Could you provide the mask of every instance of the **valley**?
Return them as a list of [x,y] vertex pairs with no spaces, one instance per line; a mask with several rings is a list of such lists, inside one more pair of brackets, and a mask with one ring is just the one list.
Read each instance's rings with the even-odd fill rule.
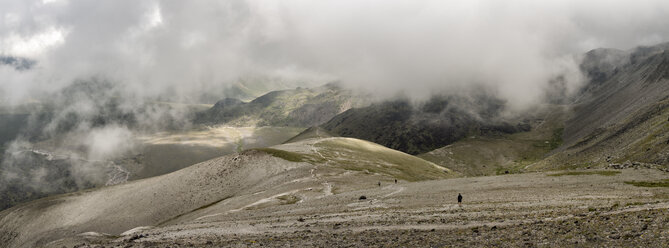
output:
[[[578,92],[557,100],[552,99],[513,113],[505,101],[491,92],[439,93],[420,101],[402,96],[374,102],[368,94],[347,89],[334,82],[311,88],[300,87],[265,92],[236,85],[239,99],[228,95],[211,105],[204,103],[190,104],[166,101],[141,102],[139,109],[125,108],[123,100],[114,95],[91,107],[91,113],[67,112],[78,103],[66,99],[28,111],[2,112],[2,166],[0,182],[4,210],[0,214],[0,243],[10,247],[154,247],[192,246],[205,247],[316,246],[320,247],[453,246],[535,247],[628,246],[661,247],[669,241],[669,88],[667,43],[627,50],[599,49],[587,53],[580,68],[589,81]],[[108,83],[82,82],[67,89],[65,95],[85,95],[110,89]],[[461,193],[465,200],[461,205],[454,199]]]

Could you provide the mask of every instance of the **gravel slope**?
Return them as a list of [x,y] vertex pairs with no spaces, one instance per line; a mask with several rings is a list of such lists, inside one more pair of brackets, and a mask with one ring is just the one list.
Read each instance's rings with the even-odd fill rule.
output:
[[[89,233],[75,235],[47,244],[51,247],[82,245],[86,247],[104,246],[109,247],[186,247],[190,246],[205,247],[315,246],[320,247],[446,247],[450,246],[553,247],[629,246],[664,247],[669,239],[669,189],[638,187],[623,183],[627,181],[656,180],[669,178],[669,174],[655,170],[636,170],[628,169],[612,176],[584,175],[547,176],[554,173],[533,173],[498,176],[438,180],[415,182],[383,183],[380,187],[374,183],[357,183],[367,178],[354,175],[345,178],[356,187],[350,191],[329,195],[321,195],[317,192],[296,202],[267,203],[277,198],[280,192],[292,192],[290,188],[277,188],[256,194],[252,199],[232,198],[169,224],[120,235],[108,235]],[[459,192],[465,197],[461,207],[454,201]],[[358,200],[361,195],[367,196],[365,200]]]
[[344,192],[358,189],[380,182],[386,183],[401,175],[410,180],[419,180],[445,178],[455,176],[446,169],[424,160],[365,141],[347,138],[330,138],[326,139],[314,139],[263,149],[251,150],[206,161],[169,174],[113,186],[93,189],[75,193],[49,197],[17,206],[0,212],[0,242],[10,247],[21,247],[44,246],[55,240],[74,235],[91,232],[119,235],[131,229],[146,226],[167,226],[193,220],[208,215],[218,216],[227,213],[243,212],[249,209],[263,209],[273,206],[290,205],[329,197]]

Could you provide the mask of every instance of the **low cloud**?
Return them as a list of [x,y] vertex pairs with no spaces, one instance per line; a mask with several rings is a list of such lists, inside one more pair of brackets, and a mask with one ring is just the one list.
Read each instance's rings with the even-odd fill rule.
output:
[[20,102],[35,96],[36,92],[55,91],[83,78],[102,77],[142,96],[170,95],[177,100],[193,100],[204,91],[222,91],[226,85],[246,77],[262,76],[309,82],[323,82],[338,80],[345,84],[390,96],[402,91],[411,96],[423,97],[436,90],[445,91],[473,85],[489,87],[512,105],[521,107],[542,100],[547,83],[558,74],[567,74],[567,87],[572,90],[579,86],[578,70],[579,54],[597,47],[628,48],[665,41],[669,36],[669,2],[659,0],[627,1],[491,1],[254,1],[95,1],[2,1],[0,31],[1,53],[8,56],[24,56],[40,62],[30,73],[3,69],[0,76],[7,79],[0,87],[5,99]]

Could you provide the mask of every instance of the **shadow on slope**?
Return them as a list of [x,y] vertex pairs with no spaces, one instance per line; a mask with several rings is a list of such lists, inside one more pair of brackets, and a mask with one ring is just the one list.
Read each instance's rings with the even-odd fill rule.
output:
[[367,140],[401,151],[411,154],[419,154],[436,149],[473,135],[508,134],[529,130],[529,125],[520,121],[507,121],[502,118],[504,103],[486,94],[474,96],[436,96],[423,104],[413,104],[406,100],[397,100],[374,104],[368,107],[351,109],[336,116],[321,126],[334,134],[344,137],[352,137]]
[[471,136],[444,147],[419,155],[422,158],[452,169],[467,176],[481,176],[524,172],[526,166],[544,159],[552,151],[562,144],[562,128],[569,112],[568,106],[554,105],[547,105],[528,112],[526,116],[531,127],[530,131],[508,134],[502,134]]

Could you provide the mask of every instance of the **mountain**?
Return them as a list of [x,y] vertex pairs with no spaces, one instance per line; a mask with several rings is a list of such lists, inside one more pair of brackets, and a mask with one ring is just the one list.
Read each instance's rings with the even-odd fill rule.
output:
[[31,246],[46,246],[53,241],[91,231],[116,235],[137,227],[164,225],[196,220],[219,213],[294,204],[301,201],[312,201],[331,195],[354,191],[382,182],[386,184],[396,179],[404,182],[448,178],[458,176],[449,170],[422,159],[369,142],[350,138],[317,138],[265,148],[253,149],[203,162],[169,174],[107,187],[97,188],[74,193],[45,198],[11,208],[0,213],[0,242],[10,247]]
[[668,168],[669,159],[669,42],[653,46],[640,47],[627,51],[608,49],[594,50],[586,54],[582,68],[590,80],[580,94],[573,106],[572,114],[565,124],[564,133],[564,144],[549,158],[533,167],[563,168],[605,166],[620,164],[635,164],[650,167]]
[[218,90],[213,89],[209,91],[201,93],[196,99],[196,101],[202,103],[213,104],[223,98],[230,98],[239,99],[242,101],[251,101],[256,98],[268,93],[272,91],[294,89],[298,87],[315,87],[314,83],[301,81],[290,80],[286,80],[278,78],[263,76],[248,76],[244,78],[241,78],[236,82]]
[[411,154],[420,154],[452,143],[469,136],[501,134],[502,133],[513,133],[529,130],[529,125],[520,121],[508,121],[502,118],[503,102],[486,95],[479,95],[472,97],[466,97],[454,95],[436,96],[423,103],[413,104],[408,100],[394,100],[373,104],[367,107],[351,109],[336,116],[321,126],[325,130],[342,137],[353,137],[370,141]]
[[[586,53],[581,68],[589,81],[578,94],[568,99],[555,99],[515,116],[506,114],[504,102],[484,93],[436,95],[425,102],[395,99],[366,106],[359,96],[333,85],[312,89],[300,89],[271,92],[249,102],[229,98],[221,100],[209,109],[195,114],[199,129],[164,132],[139,138],[147,144],[161,146],[150,158],[139,156],[125,160],[153,160],[152,165],[160,166],[171,161],[193,162],[195,158],[216,157],[181,169],[176,167],[156,173],[128,170],[147,176],[138,180],[43,198],[0,211],[0,243],[9,247],[62,247],[101,244],[113,246],[129,245],[158,246],[168,244],[213,247],[221,245],[250,246],[285,242],[307,246],[332,246],[331,241],[363,246],[403,244],[410,247],[429,244],[461,244],[463,235],[473,235],[479,238],[464,240],[473,246],[507,246],[511,236],[513,245],[522,246],[528,235],[536,241],[570,244],[592,240],[613,246],[629,246],[638,240],[622,238],[606,223],[622,223],[626,234],[657,238],[665,228],[667,203],[657,200],[666,196],[669,167],[669,47],[668,43],[625,51],[613,49],[597,49]],[[41,173],[50,183],[72,172],[61,156],[34,149],[19,151],[25,159],[43,167],[57,167],[60,174]],[[119,113],[115,120],[133,123],[133,119]],[[220,157],[221,146],[238,152]],[[462,206],[453,201],[460,192],[466,197]],[[232,126],[261,126],[266,125],[285,126],[246,129]],[[652,238],[647,246],[661,246],[662,239]],[[10,188],[8,198],[24,195]],[[18,126],[15,121],[0,122],[7,127]],[[75,185],[82,182],[65,180],[61,185]],[[580,169],[557,173],[552,170]],[[106,121],[93,116],[91,122]],[[454,239],[448,243],[443,243],[443,237]],[[248,147],[259,139],[258,147]]]
[[420,155],[424,159],[449,167],[462,174],[474,176],[574,168],[629,167],[639,167],[669,169],[669,72],[669,43],[640,47],[627,51],[615,49],[596,49],[586,53],[580,67],[588,82],[577,95],[557,102],[562,104],[551,104],[525,113],[524,118],[529,120],[530,130],[513,134],[483,135],[459,140],[452,144]]
[[527,120],[526,124],[530,126],[530,130],[513,133],[507,133],[487,134],[467,137],[446,146],[418,155],[422,158],[453,170],[467,176],[480,176],[516,173],[524,172],[526,166],[533,164],[542,160],[552,151],[562,145],[562,135],[565,121],[569,114],[569,105],[561,105],[547,104],[528,111],[523,115]]
[[218,101],[213,107],[206,111],[198,113],[194,121],[195,123],[211,125],[223,124],[237,126],[283,126],[308,127],[320,124],[327,121],[334,116],[353,107],[363,106],[365,101],[362,96],[358,95],[350,90],[346,90],[335,84],[327,84],[327,85],[311,89],[305,88],[297,88],[292,90],[272,91],[249,102],[228,98]]

